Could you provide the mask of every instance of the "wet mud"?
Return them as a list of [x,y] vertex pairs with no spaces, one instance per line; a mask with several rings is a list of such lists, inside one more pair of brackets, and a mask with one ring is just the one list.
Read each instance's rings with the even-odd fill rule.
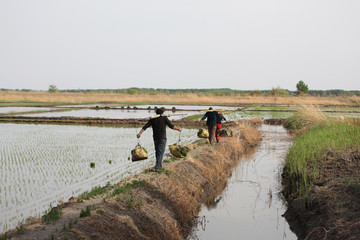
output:
[[284,193],[288,202],[288,209],[285,214],[285,216],[289,223],[293,231],[297,233],[299,239],[315,240],[326,239],[360,239],[360,178],[360,151],[350,150],[339,156],[336,152],[328,151],[320,162],[319,176],[309,194],[305,197],[294,194],[288,195],[287,193],[292,186],[291,176],[283,175]]

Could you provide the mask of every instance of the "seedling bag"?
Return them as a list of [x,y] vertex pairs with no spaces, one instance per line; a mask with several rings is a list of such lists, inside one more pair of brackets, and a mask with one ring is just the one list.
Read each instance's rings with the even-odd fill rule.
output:
[[199,129],[198,133],[197,134],[199,138],[208,138],[209,136],[208,130],[204,129]]
[[143,160],[147,159],[148,158],[148,154],[145,148],[141,147],[142,146],[138,143],[135,148],[131,151],[132,158],[132,162]]
[[232,131],[228,132],[227,130],[223,129],[218,131],[218,136],[223,137],[232,137],[233,136],[233,132]]
[[169,148],[172,155],[176,157],[181,158],[186,157],[186,156],[190,149],[188,147],[184,147],[178,144],[171,144],[173,145],[169,145]]

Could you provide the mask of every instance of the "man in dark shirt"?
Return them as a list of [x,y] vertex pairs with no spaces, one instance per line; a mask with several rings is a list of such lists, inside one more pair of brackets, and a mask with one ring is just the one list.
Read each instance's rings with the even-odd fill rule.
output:
[[152,126],[153,132],[153,137],[154,141],[155,149],[156,160],[155,171],[157,171],[162,168],[162,161],[165,150],[167,138],[166,137],[166,125],[170,127],[170,128],[174,130],[181,131],[181,128],[178,128],[173,125],[166,116],[162,115],[164,111],[162,108],[156,110],[157,115],[151,118],[144,126],[137,135],[137,138],[140,138],[142,133],[149,127]]
[[209,141],[211,145],[215,137],[215,133],[217,121],[218,118],[220,117],[217,111],[214,111],[212,107],[210,107],[208,111],[206,113],[202,118],[201,120],[205,120],[207,117],[207,120],[206,125],[208,126],[209,136]]

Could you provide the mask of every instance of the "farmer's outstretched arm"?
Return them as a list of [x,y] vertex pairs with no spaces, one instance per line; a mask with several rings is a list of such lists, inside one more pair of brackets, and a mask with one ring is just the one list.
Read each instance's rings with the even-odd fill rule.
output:
[[176,130],[180,132],[182,131],[182,129],[175,126],[174,125],[173,130]]
[[137,134],[137,138],[140,138],[142,133],[146,130],[142,129],[141,129],[139,133]]
[[151,126],[151,120],[149,120],[140,131],[137,135],[137,138],[140,138],[142,133],[149,127]]
[[207,117],[207,112],[201,119],[201,120],[205,120]]

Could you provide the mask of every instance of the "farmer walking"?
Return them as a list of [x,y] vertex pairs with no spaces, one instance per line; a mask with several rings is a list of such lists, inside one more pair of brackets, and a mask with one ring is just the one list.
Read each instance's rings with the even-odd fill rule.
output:
[[216,127],[215,136],[217,143],[219,143],[220,137],[218,134],[219,130],[222,129],[222,121],[226,121],[226,119],[222,113],[219,113],[219,117],[217,119]]
[[209,109],[201,119],[202,120],[203,120],[207,119],[206,124],[208,128],[209,136],[209,140],[210,144],[212,144],[215,137],[215,133],[216,129],[217,119],[219,116],[218,112],[213,110],[213,109],[211,106]]
[[166,116],[163,115],[164,111],[164,109],[160,108],[156,110],[156,115],[155,116],[150,118],[150,119],[143,127],[137,135],[137,138],[140,138],[142,133],[149,127],[152,126],[153,132],[153,138],[155,147],[156,163],[155,167],[155,171],[157,171],[162,168],[162,161],[165,150],[167,138],[166,137],[166,125],[170,127],[171,129],[176,130],[180,132],[182,128],[178,128],[173,125]]

